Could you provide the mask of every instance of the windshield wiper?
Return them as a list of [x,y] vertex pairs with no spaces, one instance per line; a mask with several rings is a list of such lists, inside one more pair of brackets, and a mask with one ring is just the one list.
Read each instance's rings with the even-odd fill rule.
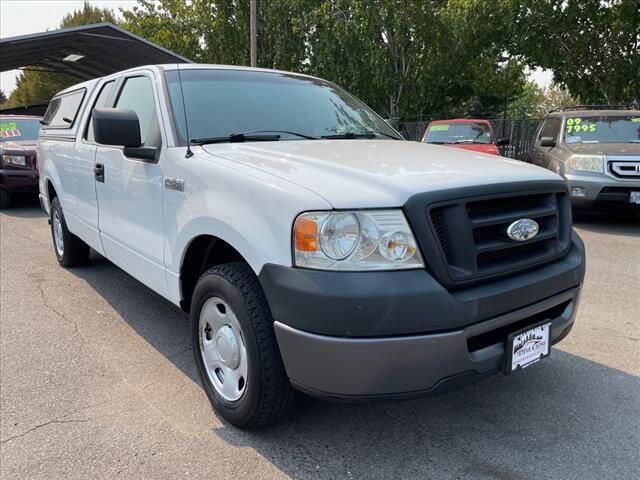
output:
[[314,140],[318,140],[321,138],[293,131],[285,130],[255,130],[257,131],[245,132],[244,131],[243,135],[249,135],[265,133],[279,133],[291,135],[299,137],[305,139]]
[[336,134],[324,135],[320,137],[323,139],[360,139],[358,138],[372,139],[379,135],[386,136],[393,139],[400,140],[399,138],[393,135],[380,131],[365,131],[363,132],[348,132],[340,134]]
[[190,142],[193,145],[200,145],[220,143],[240,143],[250,141],[279,141],[281,137],[280,135],[275,135],[235,133],[227,136],[202,138],[191,139]]

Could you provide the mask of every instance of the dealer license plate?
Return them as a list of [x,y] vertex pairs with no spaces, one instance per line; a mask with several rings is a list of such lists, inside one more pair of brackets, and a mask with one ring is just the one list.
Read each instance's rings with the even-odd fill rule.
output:
[[550,355],[550,338],[551,322],[546,322],[509,335],[506,344],[506,361],[504,367],[504,373],[508,374],[514,371],[525,368]]
[[631,191],[629,200],[631,204],[635,204],[640,205],[640,191]]

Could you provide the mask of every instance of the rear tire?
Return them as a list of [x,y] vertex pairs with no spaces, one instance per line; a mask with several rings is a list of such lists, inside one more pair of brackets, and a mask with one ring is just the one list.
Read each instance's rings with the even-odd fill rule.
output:
[[[297,395],[289,383],[279,351],[273,325],[273,319],[265,296],[254,272],[246,263],[235,262],[212,267],[201,276],[195,287],[190,311],[193,349],[198,370],[205,390],[215,411],[232,424],[243,429],[259,429],[275,423],[293,408]],[[227,385],[229,378],[234,383]]]
[[4,188],[0,188],[0,209],[5,209],[10,207],[11,203],[11,197],[10,195]]
[[69,268],[84,265],[88,263],[90,254],[90,247],[83,241],[68,230],[60,202],[56,196],[51,203],[51,214],[50,218],[52,238],[54,249],[58,262],[63,266]]

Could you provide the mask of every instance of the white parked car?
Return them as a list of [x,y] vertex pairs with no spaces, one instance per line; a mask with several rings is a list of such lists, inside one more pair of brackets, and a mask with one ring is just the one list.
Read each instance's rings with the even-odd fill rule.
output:
[[363,103],[329,82],[303,75],[267,70],[202,65],[141,67],[73,86],[55,96],[45,117],[38,144],[41,201],[50,218],[54,249],[61,266],[72,267],[87,263],[91,248],[190,314],[194,355],[205,389],[215,409],[233,425],[255,429],[274,422],[290,409],[299,391],[330,399],[365,400],[412,397],[457,387],[497,372],[512,373],[542,359],[572,329],[584,272],[584,247],[571,227],[569,198],[562,178],[542,168],[490,155],[406,141]]

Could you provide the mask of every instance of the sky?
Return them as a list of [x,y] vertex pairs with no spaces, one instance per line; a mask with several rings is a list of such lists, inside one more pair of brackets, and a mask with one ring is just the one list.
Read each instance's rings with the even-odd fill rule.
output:
[[[0,37],[3,38],[40,32],[57,28],[61,19],[64,15],[82,7],[83,0],[0,0]],[[90,3],[96,6],[110,8],[117,12],[119,8],[130,9],[138,2],[132,0],[91,0]],[[18,71],[0,72],[0,87],[8,97],[15,87],[15,81]],[[541,86],[546,87],[551,82],[552,72],[537,69],[530,73],[530,78]]]

